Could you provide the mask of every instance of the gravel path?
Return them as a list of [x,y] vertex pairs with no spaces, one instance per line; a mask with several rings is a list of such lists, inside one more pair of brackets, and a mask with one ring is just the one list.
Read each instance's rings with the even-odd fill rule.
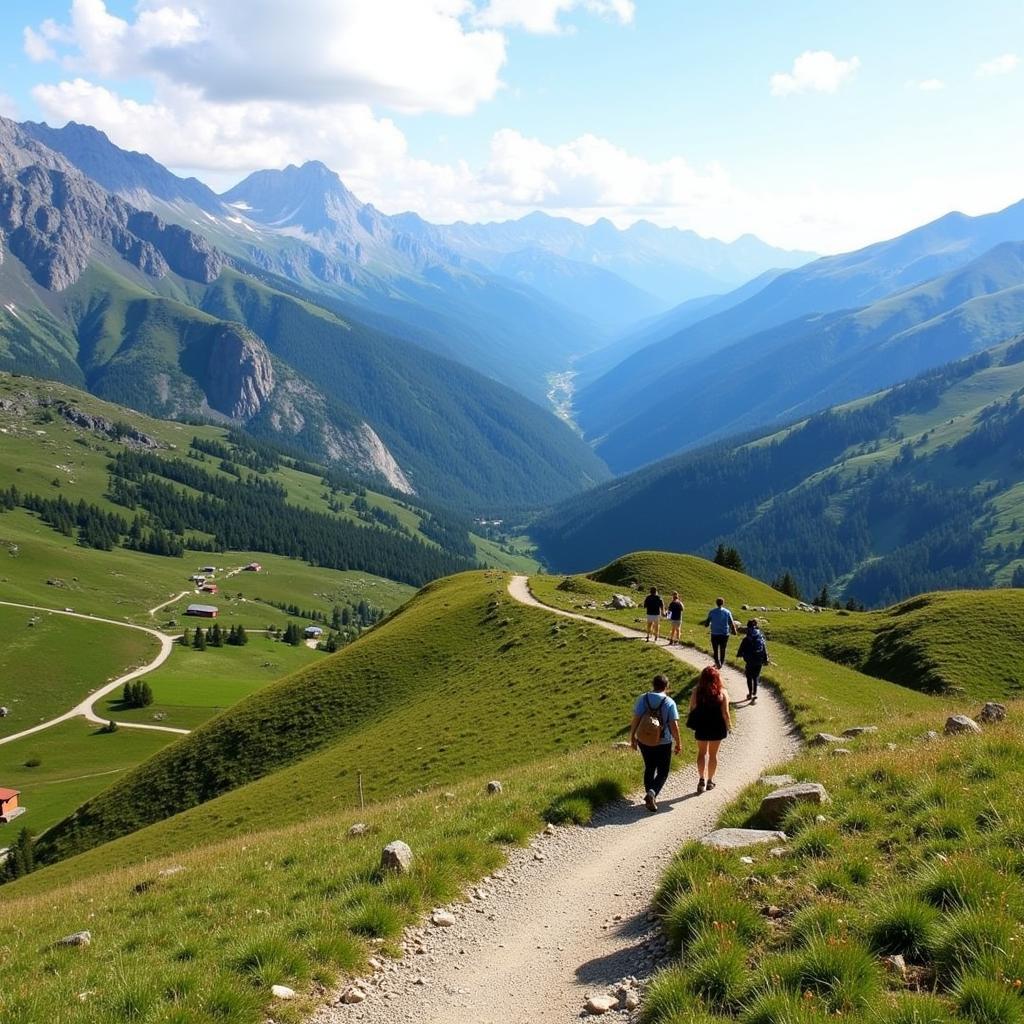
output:
[[[456,924],[440,928],[429,923],[408,934],[404,959],[384,962],[366,986],[369,995],[364,1002],[324,1006],[313,1018],[313,1024],[405,1024],[526,1024],[539,1021],[560,1023],[578,1020],[586,999],[631,976],[642,980],[656,970],[663,952],[657,926],[647,918],[650,900],[662,868],[682,842],[709,832],[726,804],[746,785],[795,753],[798,743],[775,691],[766,688],[757,706],[734,708],[735,731],[723,745],[716,790],[695,796],[696,768],[678,761],[652,816],[637,798],[610,806],[586,827],[557,828],[537,837],[527,849],[512,851],[507,867],[472,890],[467,902],[449,907]],[[515,599],[643,641],[637,630],[541,606],[529,592],[526,576],[516,576],[508,588]],[[711,659],[688,647],[671,647],[668,652],[688,666],[703,667]],[[745,680],[729,668],[723,674],[733,695],[745,695]],[[642,768],[637,756],[638,784]]]

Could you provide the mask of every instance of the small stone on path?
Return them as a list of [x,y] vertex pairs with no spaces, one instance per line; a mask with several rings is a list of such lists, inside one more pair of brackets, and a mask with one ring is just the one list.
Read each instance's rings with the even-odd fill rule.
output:
[[436,927],[448,928],[453,926],[458,922],[453,914],[447,911],[439,910],[433,913],[431,919],[431,923]]
[[585,1006],[587,1013],[594,1015],[600,1015],[604,1014],[616,1007],[618,1003],[618,999],[611,995],[602,994],[589,997],[586,1001]]
[[277,984],[271,985],[271,993],[276,999],[289,1000],[295,998],[296,994],[295,990],[287,986]]

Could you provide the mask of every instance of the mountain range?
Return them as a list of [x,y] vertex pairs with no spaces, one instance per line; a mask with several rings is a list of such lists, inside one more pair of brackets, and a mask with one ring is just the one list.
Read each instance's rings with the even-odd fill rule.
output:
[[702,305],[682,307],[640,339],[648,342],[579,390],[575,407],[576,420],[614,472],[622,472],[718,437],[778,422],[881,388],[1012,335],[1021,325],[1021,295],[1015,290],[1023,283],[1019,246],[1007,245],[1024,239],[1023,201],[1001,211],[977,217],[954,213],[895,238],[851,253],[819,259],[803,267],[773,276],[751,295],[751,284]]

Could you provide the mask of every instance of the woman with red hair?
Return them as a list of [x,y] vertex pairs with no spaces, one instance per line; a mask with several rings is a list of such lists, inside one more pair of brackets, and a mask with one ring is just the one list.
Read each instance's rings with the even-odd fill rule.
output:
[[719,670],[713,666],[707,666],[703,670],[691,695],[687,725],[694,730],[698,748],[697,765],[699,778],[697,793],[715,788],[714,776],[717,768],[717,757],[720,744],[732,728],[728,694],[721,682]]

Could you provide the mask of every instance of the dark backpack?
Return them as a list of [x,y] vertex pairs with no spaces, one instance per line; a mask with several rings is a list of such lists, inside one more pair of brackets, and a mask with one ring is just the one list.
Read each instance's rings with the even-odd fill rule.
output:
[[745,659],[753,661],[765,661],[767,656],[765,640],[763,633],[759,630],[755,630],[747,635],[746,642],[746,650]]

